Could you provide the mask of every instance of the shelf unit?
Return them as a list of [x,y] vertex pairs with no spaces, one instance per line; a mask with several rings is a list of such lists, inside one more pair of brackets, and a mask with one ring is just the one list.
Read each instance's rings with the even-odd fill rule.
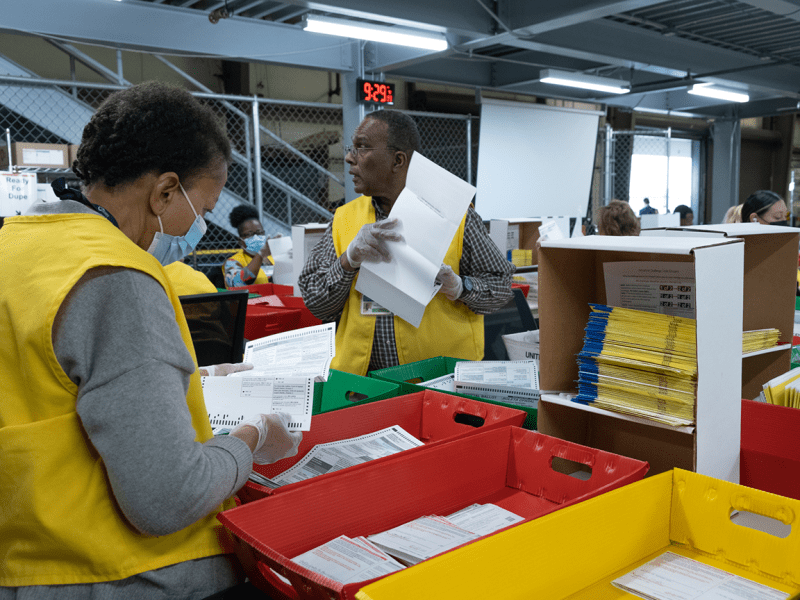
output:
[[[740,421],[741,337],[744,242],[739,238],[635,237],[590,236],[583,238],[544,242],[539,252],[540,388],[556,392],[543,394],[538,407],[538,428],[542,433],[650,462],[650,475],[678,467],[734,482],[739,479]],[[578,368],[576,356],[583,346],[584,331],[590,312],[589,303],[606,303],[604,263],[621,261],[687,262],[693,264],[695,276],[698,377],[694,427],[677,428],[573,402],[568,397],[577,393]]]
[[741,238],[744,242],[743,305],[743,331],[776,328],[781,332],[778,345],[768,350],[750,353],[742,357],[742,398],[755,399],[761,391],[763,384],[791,368],[791,344],[793,335],[800,229],[748,223],[739,223],[642,230],[641,237],[681,237],[692,236],[710,239]]

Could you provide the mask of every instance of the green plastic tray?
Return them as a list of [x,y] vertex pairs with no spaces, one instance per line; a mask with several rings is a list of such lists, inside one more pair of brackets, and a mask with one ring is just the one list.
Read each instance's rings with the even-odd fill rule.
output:
[[[368,377],[400,384],[400,395],[418,392],[429,388],[417,384],[455,372],[455,364],[465,359],[448,357],[435,357],[419,361],[368,372]],[[536,430],[537,418],[537,410],[521,406],[486,399],[475,396],[441,390],[436,390],[444,393],[478,400],[489,403],[524,411],[527,415],[522,427],[531,430]]]
[[315,382],[312,415],[324,413],[365,403],[395,397],[402,394],[400,384],[393,382],[366,377],[335,370],[330,370],[327,382]]

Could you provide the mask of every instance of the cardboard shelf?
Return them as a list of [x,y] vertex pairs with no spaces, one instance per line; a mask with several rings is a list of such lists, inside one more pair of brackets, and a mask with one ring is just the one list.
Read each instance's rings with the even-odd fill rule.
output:
[[743,360],[744,359],[760,355],[774,353],[782,351],[787,349],[791,349],[792,345],[789,343],[785,344],[780,344],[774,347],[752,352],[748,353],[742,355]]
[[780,332],[779,346],[765,351],[749,353],[743,357],[741,398],[756,399],[767,381],[791,369],[791,345],[793,332],[800,229],[749,223],[739,223],[642,230],[640,236],[645,237],[688,237],[715,239],[741,238],[744,243],[743,292],[743,316],[742,327],[743,331],[771,328],[777,328]]
[[716,236],[708,239],[692,237],[627,237],[591,236],[582,238],[544,242],[539,253],[540,383],[542,389],[577,395],[578,365],[575,357],[583,347],[584,330],[590,313],[589,303],[606,303],[604,264],[615,262],[680,262],[692,264],[695,277],[698,376],[694,428],[674,428],[651,421],[543,395],[538,405],[538,430],[545,434],[650,462],[652,475],[677,467],[737,483],[739,478],[741,380],[742,376],[741,338],[744,244],[741,239]]
[[646,426],[660,428],[689,435],[693,434],[695,430],[695,426],[683,426],[677,427],[651,420],[621,413],[610,411],[590,405],[574,402],[571,399],[551,394],[542,394],[539,402],[543,401],[561,405],[567,407],[606,416],[613,419],[628,421]]

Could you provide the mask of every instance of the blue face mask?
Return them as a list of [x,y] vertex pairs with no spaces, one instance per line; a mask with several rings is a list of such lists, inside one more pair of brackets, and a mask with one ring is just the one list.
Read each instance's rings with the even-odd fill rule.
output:
[[245,239],[245,244],[246,250],[250,253],[254,255],[260,252],[263,248],[267,241],[266,235],[254,235],[250,237]]
[[203,217],[198,215],[181,184],[179,183],[182,192],[196,217],[186,234],[182,236],[175,236],[163,233],[163,226],[159,215],[158,220],[161,231],[156,233],[148,251],[164,266],[180,260],[192,252],[206,231],[207,226]]

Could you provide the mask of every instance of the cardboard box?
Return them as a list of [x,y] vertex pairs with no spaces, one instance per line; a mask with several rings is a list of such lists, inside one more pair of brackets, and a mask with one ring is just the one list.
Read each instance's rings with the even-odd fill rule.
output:
[[70,144],[68,150],[68,164],[67,166],[71,168],[72,164],[76,160],[77,156],[77,152],[80,146],[76,144]]
[[[519,426],[524,420],[526,414],[522,411],[430,390],[367,403],[314,416],[311,431],[304,433],[297,455],[270,465],[254,465],[254,470],[267,477],[272,477],[291,467],[302,459],[315,445],[359,436],[397,425],[427,445],[462,436],[472,435],[485,430],[512,425]],[[336,472],[272,490],[249,481],[238,493],[239,500],[246,503],[269,495],[287,493],[291,489],[307,485],[314,485],[323,478],[335,476]],[[414,452],[424,448],[417,448],[406,452]],[[372,461],[376,463],[392,457]]]
[[[539,227],[548,220],[555,220],[565,238],[570,238],[570,217],[535,217],[533,218],[494,219],[489,221],[489,235],[501,251],[502,255],[507,256],[507,250],[523,249],[532,251],[532,265],[538,264],[536,243],[539,238]],[[577,223],[576,227],[581,226]]]
[[327,382],[315,382],[312,415],[315,415],[401,395],[399,384],[330,369]]
[[541,389],[577,394],[578,367],[575,355],[581,351],[591,302],[606,303],[604,268],[606,262],[631,261],[683,262],[692,264],[695,275],[698,380],[694,427],[672,427],[648,420],[576,403],[557,394],[542,394],[538,409],[538,429],[543,433],[649,462],[652,474],[678,467],[735,482],[739,481],[742,323],[742,300],[744,244],[739,238],[589,236],[582,238],[544,242],[539,252],[540,378]]
[[[448,357],[434,357],[428,359],[368,372],[368,376],[383,380],[401,384],[401,393],[406,394],[430,389],[418,384],[419,383],[454,373],[456,363],[464,359]],[[527,429],[536,430],[537,409],[497,402],[458,392],[437,390],[438,392],[477,400],[524,411],[526,415],[523,427]]]
[[328,226],[326,223],[307,223],[309,224],[295,225],[292,226],[293,269],[293,279],[294,295],[301,296],[297,280],[311,251],[316,244],[323,236]]
[[800,499],[800,451],[797,446],[800,435],[800,410],[747,400],[742,400],[741,463],[741,484],[758,489],[796,499]]
[[750,353],[742,358],[742,385],[741,398],[755,399],[761,391],[763,383],[791,369],[791,347],[794,324],[794,306],[796,299],[798,248],[800,241],[800,229],[794,228],[770,226],[752,223],[692,226],[692,227],[643,230],[640,236],[693,236],[705,238],[739,238],[744,241],[743,326],[744,331],[771,328],[777,328],[781,333],[778,345],[771,349]]
[[[494,503],[530,521],[642,478],[647,469],[646,463],[577,445],[516,427],[503,427],[415,451],[411,451],[326,476],[312,484],[220,513],[217,518],[237,537],[237,552],[252,582],[275,598],[350,600],[365,583],[340,584],[296,565],[291,559],[340,535],[352,537],[378,533],[426,515],[447,515],[475,503]],[[526,559],[535,548],[544,550],[549,543],[534,542],[513,549],[519,559],[529,564],[514,573],[513,581],[526,581],[537,564]],[[393,598],[438,598],[438,594],[420,590]],[[570,539],[579,547],[581,536],[593,534],[593,528],[604,524],[602,519]],[[438,572],[438,590],[446,589],[452,577]],[[591,477],[586,480],[568,475],[591,468]],[[509,581],[489,575],[492,586],[501,586]],[[427,563],[422,563],[401,573],[411,573]],[[578,549],[571,562],[585,554]],[[481,598],[503,597],[489,593]],[[353,409],[331,413],[340,415]],[[276,573],[290,581],[288,585]]]
[[[66,168],[70,166],[69,159],[69,147],[65,144],[50,144],[19,142],[12,142],[11,147],[12,164],[19,168],[25,167],[36,168]],[[0,154],[0,163],[3,169],[8,167],[7,146],[3,145]]]
[[[789,594],[800,590],[800,502],[682,470],[676,470],[645,479],[444,554],[364,587],[356,596],[359,600],[398,600],[408,598],[466,599],[518,598],[586,600],[636,598],[612,586],[610,582],[668,550]],[[784,539],[731,521],[732,512],[749,511],[792,525],[791,533]]]

